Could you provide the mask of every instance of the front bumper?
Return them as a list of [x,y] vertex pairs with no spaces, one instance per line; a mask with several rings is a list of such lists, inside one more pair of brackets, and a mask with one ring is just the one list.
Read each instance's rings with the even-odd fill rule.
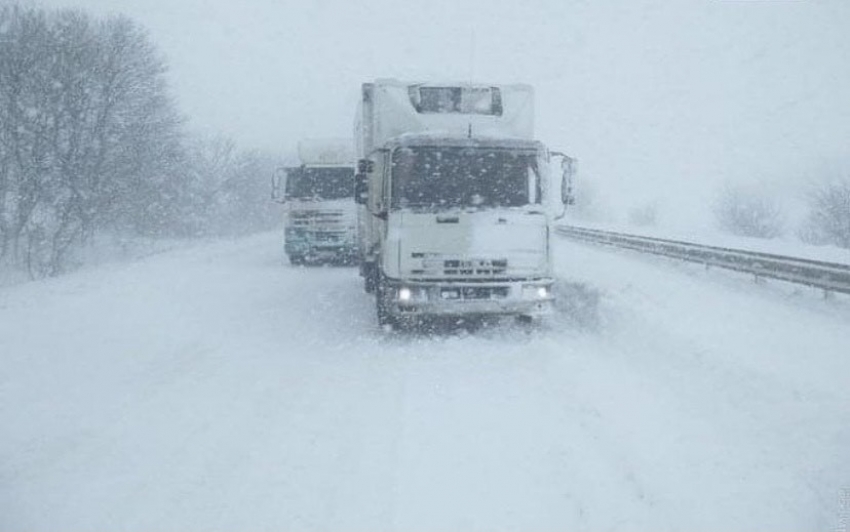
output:
[[287,229],[285,233],[284,250],[289,255],[295,255],[320,259],[342,257],[354,257],[357,253],[357,247],[352,237],[348,233],[336,232],[307,231],[296,229]]
[[397,280],[385,280],[383,293],[385,307],[392,316],[483,316],[516,315],[539,316],[552,314],[554,303],[552,291],[553,280],[548,278],[543,279],[482,282],[446,281],[420,282],[405,282]]

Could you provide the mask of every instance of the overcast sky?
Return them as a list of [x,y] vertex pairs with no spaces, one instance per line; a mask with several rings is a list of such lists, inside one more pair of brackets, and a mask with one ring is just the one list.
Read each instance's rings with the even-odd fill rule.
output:
[[793,190],[805,176],[849,158],[850,147],[850,0],[550,0],[494,1],[426,0],[421,1],[285,0],[47,0],[40,5],[86,8],[96,14],[124,13],[150,29],[152,39],[168,59],[173,90],[193,130],[230,135],[242,147],[290,153],[300,137],[349,136],[360,83],[380,77],[421,80],[469,79],[488,82],[525,82],[536,86],[537,138],[580,159],[582,180],[593,184],[618,211],[657,200],[663,212],[682,217],[710,201],[714,190],[723,182],[754,182],[775,190]]

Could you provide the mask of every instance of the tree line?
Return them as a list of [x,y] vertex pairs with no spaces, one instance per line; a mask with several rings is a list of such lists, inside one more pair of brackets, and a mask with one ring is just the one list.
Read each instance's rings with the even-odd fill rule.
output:
[[267,179],[275,163],[270,155],[240,150],[227,138],[202,139],[186,134],[185,123],[168,91],[166,62],[142,27],[123,15],[100,19],[80,10],[49,10],[27,5],[0,5],[0,267],[26,269],[32,278],[59,274],[73,265],[75,254],[99,235],[116,234],[155,237],[187,237],[240,234],[272,227],[276,214],[267,200]]
[[[850,175],[839,174],[826,178],[821,178],[810,184],[805,196],[806,209],[805,218],[801,220],[795,230],[797,237],[804,242],[819,245],[827,244],[850,249]],[[775,238],[783,235],[788,229],[787,217],[777,197],[757,187],[725,185],[714,203],[714,214],[719,228],[733,235],[761,238]]]

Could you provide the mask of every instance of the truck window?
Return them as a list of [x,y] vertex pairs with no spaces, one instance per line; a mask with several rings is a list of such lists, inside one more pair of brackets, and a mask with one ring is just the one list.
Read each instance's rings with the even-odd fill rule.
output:
[[409,87],[409,94],[412,104],[418,113],[450,113],[471,114],[492,115],[501,116],[502,110],[501,91],[496,87],[426,87],[416,85]]
[[396,208],[405,207],[425,209],[515,207],[540,203],[540,180],[536,152],[485,148],[417,147],[413,148],[399,148],[393,153],[392,164],[391,205]]
[[340,199],[353,197],[354,177],[354,168],[331,168],[299,167],[290,169],[287,173],[286,188],[286,197],[292,199],[304,199],[323,200]]

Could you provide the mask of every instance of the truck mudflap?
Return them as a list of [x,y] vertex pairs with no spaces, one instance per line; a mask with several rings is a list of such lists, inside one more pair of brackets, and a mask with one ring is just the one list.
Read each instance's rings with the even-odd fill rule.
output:
[[380,292],[387,314],[397,317],[410,316],[485,316],[509,315],[538,316],[552,314],[554,306],[554,297],[552,293],[553,279],[545,279],[480,282],[437,281],[433,282],[406,282],[384,278]]

